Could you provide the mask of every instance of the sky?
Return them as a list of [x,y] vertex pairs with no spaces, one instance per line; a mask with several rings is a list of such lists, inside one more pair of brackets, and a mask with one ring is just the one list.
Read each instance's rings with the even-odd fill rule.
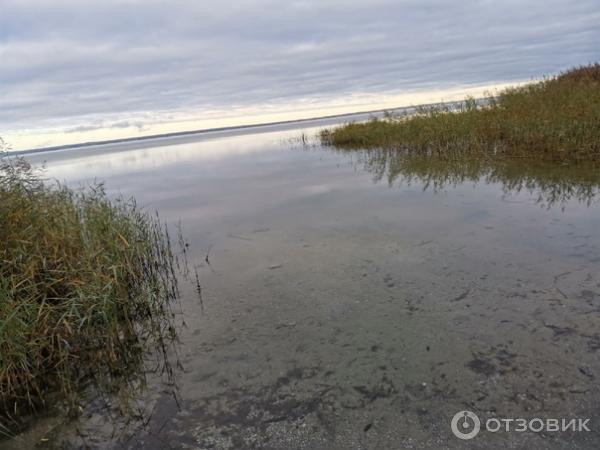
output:
[[210,1],[200,0],[0,0],[0,134],[15,150],[214,127],[274,121],[394,107],[462,98],[555,74],[570,67],[600,61],[600,0],[395,0],[292,0],[284,1],[262,0]]

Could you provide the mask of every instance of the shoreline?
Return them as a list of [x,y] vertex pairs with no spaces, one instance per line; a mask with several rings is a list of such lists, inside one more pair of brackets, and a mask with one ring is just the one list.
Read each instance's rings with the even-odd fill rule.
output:
[[[21,150],[13,150],[8,152],[9,155],[28,155],[49,152],[78,149],[101,146],[107,146],[120,144],[146,142],[198,136],[204,136],[211,133],[222,133],[252,130],[259,128],[264,128],[284,126],[304,125],[313,122],[341,119],[346,118],[350,119],[354,118],[358,121],[368,120],[371,117],[377,117],[382,115],[387,112],[412,112],[418,108],[437,107],[443,105],[457,105],[464,101],[437,102],[425,104],[406,106],[389,109],[382,109],[362,111],[351,113],[339,114],[292,120],[261,123],[226,127],[222,127],[183,131],[177,132],[99,141],[92,141],[54,146]],[[478,101],[485,100],[485,98],[475,99]],[[369,116],[364,118],[360,116]]]

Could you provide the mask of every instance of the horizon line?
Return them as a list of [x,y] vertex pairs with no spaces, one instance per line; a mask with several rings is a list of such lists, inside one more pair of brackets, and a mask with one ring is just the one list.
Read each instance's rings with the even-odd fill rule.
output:
[[[208,128],[162,133],[150,135],[129,137],[113,139],[92,141],[20,150],[10,150],[6,153],[10,155],[25,155],[39,153],[90,147],[96,146],[135,142],[190,136],[223,131],[241,130],[271,126],[301,123],[313,121],[348,117],[369,114],[384,113],[390,111],[408,111],[422,107],[428,107],[444,105],[452,105],[463,103],[465,100],[445,101],[406,106],[360,111],[305,118],[260,123]],[[474,99],[480,101],[488,99],[490,97],[482,97]]]

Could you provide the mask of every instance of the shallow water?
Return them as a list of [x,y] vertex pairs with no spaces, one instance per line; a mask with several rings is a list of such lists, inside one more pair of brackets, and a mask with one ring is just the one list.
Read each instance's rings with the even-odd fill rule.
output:
[[[197,266],[203,290],[202,305],[188,282],[184,287],[180,357],[185,370],[178,375],[180,408],[160,383],[151,384],[146,405],[152,413],[131,439],[111,435],[99,411],[88,411],[77,423],[58,426],[49,445],[131,448],[460,448],[467,444],[452,435],[449,422],[458,410],[472,410],[482,418],[590,418],[591,432],[482,432],[468,444],[472,448],[599,448],[600,302],[600,205],[596,196],[600,179],[594,168],[504,167],[457,167],[400,161],[372,152],[343,152],[302,143],[297,136],[316,134],[314,128],[228,135],[171,145],[125,145],[31,155],[28,159],[37,164],[46,159],[47,175],[74,184],[103,179],[108,193],[129,195],[173,224],[180,220],[190,245],[189,262]],[[38,439],[61,420],[49,417],[22,439]]]

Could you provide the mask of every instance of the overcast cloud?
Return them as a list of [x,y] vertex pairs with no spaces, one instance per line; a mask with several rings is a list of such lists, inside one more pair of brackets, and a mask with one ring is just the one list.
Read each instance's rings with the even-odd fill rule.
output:
[[509,1],[477,0],[451,1],[431,0],[371,1],[337,0],[272,1],[268,0],[206,1],[101,0],[0,0],[0,131],[60,126],[66,129],[103,126],[102,115],[120,115],[112,126],[130,126],[140,128],[156,114],[167,121],[170,113],[194,112],[200,116],[206,112],[248,107],[281,107],[298,102],[341,101],[349,94],[384,94],[513,81],[554,73],[574,65],[600,60],[600,0],[569,0]]

